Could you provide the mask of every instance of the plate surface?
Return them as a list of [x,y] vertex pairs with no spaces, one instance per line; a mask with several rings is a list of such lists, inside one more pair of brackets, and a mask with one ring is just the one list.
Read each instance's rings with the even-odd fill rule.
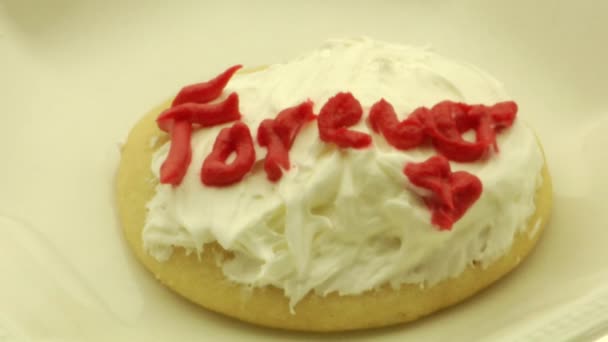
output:
[[608,230],[605,199],[608,195],[608,134],[608,49],[606,38],[608,2],[596,1],[428,1],[262,1],[172,2],[156,1],[3,0],[0,5],[0,126],[3,131],[0,151],[0,341],[42,341],[225,340],[236,341],[331,340],[337,336],[299,334],[257,328],[212,314],[177,297],[155,281],[134,258],[123,240],[114,209],[112,183],[119,157],[118,146],[138,117],[176,92],[182,85],[199,81],[236,62],[253,66],[286,61],[317,46],[328,38],[366,35],[376,39],[416,45],[432,45],[439,53],[475,64],[499,78],[520,105],[522,118],[534,126],[544,145],[553,179],[555,192],[554,213],[544,236],[534,253],[518,270],[495,286],[463,304],[413,324],[386,329],[340,335],[353,340],[396,341],[419,340],[482,340],[506,328],[515,331],[522,321],[530,321],[549,314],[607,282]]

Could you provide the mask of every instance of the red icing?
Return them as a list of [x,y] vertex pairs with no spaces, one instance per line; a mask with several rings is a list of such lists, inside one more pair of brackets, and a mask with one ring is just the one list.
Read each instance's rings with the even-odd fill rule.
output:
[[236,65],[229,68],[222,73],[211,80],[204,82],[191,85],[182,88],[173,101],[172,106],[175,106],[186,103],[206,103],[219,97],[225,87],[236,71],[242,67],[241,65]]
[[[444,101],[437,104],[430,109],[423,107],[418,108],[400,123],[391,104],[383,99],[372,106],[370,110],[369,122],[374,131],[382,134],[389,144],[399,149],[404,150],[419,146],[429,137],[435,148],[442,154],[452,160],[462,162],[471,162],[483,158],[491,145],[497,153],[496,133],[507,127],[511,127],[517,112],[517,105],[512,101],[498,103],[492,106],[478,105],[470,105],[449,101]],[[470,142],[463,139],[462,134],[469,130],[474,130],[476,135],[475,142]]]
[[472,106],[468,114],[472,121],[478,120],[478,125],[476,133],[480,138],[478,139],[488,141],[493,146],[496,153],[499,150],[496,141],[496,134],[506,128],[510,127],[514,122],[518,109],[517,105],[514,101],[498,102],[492,106],[478,105]]
[[[217,137],[211,152],[203,162],[201,174],[201,180],[205,185],[212,186],[225,186],[233,184],[240,181],[252,168],[255,161],[255,153],[252,136],[248,127],[243,122],[236,122],[233,126],[222,129]],[[230,163],[225,162],[232,153],[236,153],[236,158]]]
[[[434,147],[442,154],[452,160],[462,162],[471,162],[483,158],[487,153],[490,146],[494,147],[495,151],[499,151],[496,142],[496,133],[503,129],[512,125],[517,112],[517,105],[512,101],[498,103],[490,107],[482,105],[471,106],[466,104],[449,101],[443,101],[432,107],[428,114],[418,116],[425,127],[425,131],[432,139]],[[475,130],[476,136],[475,142],[468,142],[462,138],[462,134],[471,129]]]
[[176,96],[171,107],[160,114],[156,121],[159,128],[164,131],[171,133],[171,147],[168,155],[160,170],[160,182],[164,184],[171,184],[175,186],[180,184],[186,172],[191,159],[191,151],[190,140],[192,132],[192,123],[205,127],[212,126],[240,119],[238,94],[234,93],[230,94],[226,99],[220,102],[211,104],[206,103],[214,100],[220,96],[224,88],[233,75],[241,66],[237,65],[228,69],[213,79],[209,81],[185,87]]
[[[421,163],[408,163],[403,171],[412,184],[430,191],[432,195],[423,197],[425,203],[432,213],[432,223],[447,231],[480,197],[483,185],[475,175],[462,171],[452,172],[448,159],[461,162],[472,162],[485,157],[491,145],[497,153],[496,134],[513,124],[518,110],[517,105],[511,101],[498,103],[491,106],[466,104],[449,101],[440,102],[431,108],[420,107],[400,122],[392,105],[383,98],[370,108],[369,124],[376,133],[382,134],[390,145],[401,150],[411,149],[430,141],[441,155],[432,157]],[[192,157],[190,142],[193,126],[207,127],[239,120],[241,116],[238,95],[234,92],[221,102],[208,103],[218,98],[233,75],[241,66],[235,65],[209,81],[184,87],[176,96],[171,107],[160,114],[156,121],[160,129],[171,134],[171,144],[169,153],[160,170],[160,182],[166,184],[179,185],[185,175]],[[255,162],[255,151],[249,127],[237,121],[233,126],[222,129],[217,137],[212,150],[203,163],[201,171],[201,181],[208,186],[227,186],[238,182],[252,169]],[[275,182],[281,178],[284,170],[290,170],[289,152],[302,126],[315,118],[312,101],[306,101],[298,105],[282,110],[275,119],[267,119],[261,122],[257,132],[257,142],[268,150],[263,165],[268,179]],[[371,144],[371,135],[349,129],[361,120],[363,113],[362,104],[350,93],[340,92],[328,100],[322,107],[318,116],[318,127],[320,140],[333,143],[342,148],[365,148]],[[475,131],[475,142],[464,141],[462,135],[469,130]],[[233,153],[237,156],[231,163],[226,162]]]
[[419,108],[406,119],[399,122],[393,106],[388,102],[382,99],[371,107],[369,117],[369,121],[371,126],[374,131],[383,135],[389,144],[398,149],[405,150],[418,146],[425,141],[424,127],[419,117],[424,115],[428,115],[428,109],[424,108]]
[[313,102],[309,100],[296,106],[288,108],[280,112],[279,113],[274,121],[274,129],[284,145],[289,149],[292,147],[294,140],[302,126],[307,122],[314,120],[316,117],[313,112]]
[[234,121],[239,120],[241,116],[239,109],[239,99],[237,93],[231,93],[225,100],[215,103],[186,103],[175,106],[164,111],[157,119],[157,123],[160,129],[164,131],[168,131],[175,120],[185,120],[193,124],[197,124],[203,127],[207,127]]
[[263,120],[258,129],[257,138],[259,145],[267,147],[267,153],[264,162],[264,169],[269,180],[274,182],[279,180],[282,176],[282,169],[286,170],[290,169],[289,151],[280,138],[274,129],[274,120],[270,119]]
[[482,183],[477,177],[467,172],[463,171],[451,172],[450,165],[448,159],[443,156],[434,156],[421,163],[408,163],[404,169],[404,173],[413,184],[431,191],[432,195],[424,197],[424,201],[432,213],[432,223],[438,226],[443,230],[450,230],[454,222],[461,218],[464,214],[477,200],[480,196],[482,191]]
[[166,184],[179,185],[185,175],[191,160],[191,147],[190,143],[192,128],[189,122],[185,121],[177,121],[173,126],[171,132],[171,143],[169,152],[167,158],[163,163],[160,169],[160,182]]
[[363,148],[371,145],[371,136],[365,133],[349,130],[347,127],[353,126],[360,121],[363,113],[361,105],[357,99],[350,93],[345,93],[341,92],[328,100],[320,111],[318,118],[318,124],[319,134],[322,141],[334,143],[340,147],[345,148]]
[[262,122],[258,129],[257,139],[259,144],[267,148],[267,154],[265,158],[264,167],[268,179],[274,182],[279,180],[282,176],[282,169],[289,170],[290,166],[289,155],[289,151],[299,131],[304,124],[309,121],[314,120],[313,105],[312,101],[306,101],[299,105],[285,109],[279,113],[275,119],[267,119]]

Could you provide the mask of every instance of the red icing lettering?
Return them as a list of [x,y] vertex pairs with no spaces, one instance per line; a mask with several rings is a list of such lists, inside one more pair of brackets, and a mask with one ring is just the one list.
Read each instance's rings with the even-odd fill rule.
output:
[[185,103],[170,108],[161,113],[157,119],[157,123],[160,129],[164,131],[168,131],[175,120],[186,120],[192,124],[196,124],[202,127],[207,127],[234,121],[239,120],[241,116],[239,109],[239,99],[237,93],[231,93],[225,100],[215,103]]
[[173,101],[172,106],[175,106],[186,103],[207,103],[219,97],[225,87],[236,71],[243,67],[240,65],[236,65],[229,68],[219,75],[209,81],[191,85],[182,88]]
[[178,121],[172,126],[171,135],[171,143],[169,152],[167,158],[163,163],[160,169],[160,182],[164,184],[171,184],[175,186],[180,184],[186,172],[191,160],[191,147],[190,143],[192,128],[190,123],[186,121]]
[[[444,101],[433,106],[428,114],[418,116],[425,127],[425,131],[432,139],[434,147],[442,154],[452,160],[462,162],[470,162],[478,160],[485,156],[490,146],[494,147],[495,151],[499,151],[496,142],[496,133],[503,129],[512,125],[517,112],[517,105],[513,102],[501,102],[490,107],[482,105],[471,106],[466,104],[449,101]],[[462,134],[471,129],[475,130],[476,136],[475,142],[468,142],[462,138]]]
[[398,149],[405,150],[421,145],[425,139],[424,128],[422,123],[419,118],[420,116],[427,115],[428,109],[424,108],[419,108],[406,119],[399,122],[393,106],[388,102],[382,99],[371,107],[369,117],[369,121],[371,126],[374,131],[383,135],[389,144]]
[[[422,197],[432,214],[432,222],[442,230],[449,230],[481,196],[482,184],[476,176],[464,171],[452,172],[448,159],[460,162],[473,162],[485,157],[491,147],[498,153],[496,135],[513,124],[518,110],[517,105],[511,101],[497,103],[491,106],[442,101],[431,108],[421,107],[412,112],[406,119],[399,121],[394,108],[388,101],[381,99],[370,108],[369,123],[373,131],[382,135],[390,145],[400,150],[408,150],[422,145],[429,140],[441,155],[432,157],[421,163],[408,163],[402,170],[412,184],[430,191],[431,195]],[[160,168],[160,181],[164,184],[179,185],[185,175],[192,156],[190,143],[193,126],[208,127],[240,120],[239,95],[233,92],[222,101],[210,103],[221,95],[227,84],[241,66],[235,65],[209,81],[184,87],[176,96],[170,108],[161,113],[157,119],[158,128],[171,134],[171,145],[167,158]],[[227,186],[241,181],[252,168],[255,162],[254,142],[248,126],[241,122],[236,122],[230,127],[222,129],[216,139],[212,150],[203,163],[200,176],[202,183],[208,186]],[[276,118],[263,120],[258,127],[257,142],[267,150],[264,162],[264,169],[269,180],[276,183],[291,166],[289,152],[299,132],[304,124],[315,119],[313,104],[310,100],[278,112]],[[335,144],[341,148],[364,148],[371,145],[371,135],[349,129],[361,121],[363,110],[361,104],[350,92],[339,92],[323,105],[317,118],[319,135],[322,141]],[[471,142],[464,139],[462,134],[471,130],[475,132],[475,141]],[[231,163],[226,162],[232,154],[237,155]]]
[[290,164],[288,150],[274,129],[274,120],[270,119],[267,119],[262,121],[258,129],[257,139],[259,144],[267,148],[267,153],[264,162],[264,169],[269,180],[274,182],[279,180],[282,176],[282,169],[287,170],[290,168]]
[[[421,116],[426,132],[432,139],[434,147],[443,155],[452,160],[463,162],[471,162],[482,158],[487,151],[488,143],[483,141],[469,142],[462,138],[462,134],[465,130],[467,119],[466,114],[471,106],[450,101],[443,101],[432,107],[428,115]],[[457,122],[461,124],[462,131],[458,128]]]
[[479,105],[472,106],[468,114],[468,116],[473,123],[469,129],[473,128],[476,120],[477,125],[476,132],[479,140],[488,142],[494,149],[497,153],[499,150],[496,141],[496,133],[498,133],[504,129],[513,125],[518,109],[517,104],[512,101],[506,101],[497,103],[491,106]]
[[[205,185],[212,186],[225,186],[233,184],[240,181],[252,168],[255,161],[255,152],[252,137],[248,126],[241,122],[237,122],[231,127],[223,128],[216,139],[211,152],[206,158],[203,163],[201,173],[201,180]],[[236,157],[229,165],[226,161],[232,153],[236,153]]]
[[318,118],[318,127],[321,140],[334,143],[340,147],[345,148],[363,148],[368,147],[371,143],[371,136],[365,133],[349,130],[347,127],[353,126],[360,121],[363,111],[360,102],[350,93],[345,93],[341,92],[328,100],[320,111]]
[[234,93],[230,94],[224,101],[211,104],[207,103],[219,97],[226,85],[233,75],[242,66],[236,65],[209,81],[185,87],[180,91],[173,101],[171,107],[160,114],[156,121],[159,128],[164,131],[171,133],[171,144],[169,153],[160,170],[160,182],[166,184],[179,185],[185,175],[191,159],[191,149],[190,142],[192,131],[192,124],[196,124],[202,127],[207,127],[240,119],[238,94]]
[[257,139],[259,144],[267,148],[267,153],[264,163],[264,167],[268,179],[274,182],[278,181],[282,176],[282,170],[289,170],[290,166],[289,155],[289,151],[300,129],[305,123],[314,119],[313,104],[310,100],[299,105],[285,109],[279,113],[275,119],[267,119],[262,122],[258,129]]
[[313,112],[313,102],[309,100],[296,106],[285,109],[279,113],[274,121],[274,129],[284,145],[289,149],[292,147],[294,140],[302,126],[307,122],[314,120],[316,117]]
[[448,159],[443,156],[434,156],[421,163],[408,163],[404,169],[404,173],[412,184],[431,191],[432,195],[423,198],[425,203],[432,213],[432,223],[438,226],[442,230],[450,230],[454,222],[461,218],[464,214],[477,200],[480,196],[482,191],[482,183],[477,177],[467,172],[463,171],[452,172],[449,163]]

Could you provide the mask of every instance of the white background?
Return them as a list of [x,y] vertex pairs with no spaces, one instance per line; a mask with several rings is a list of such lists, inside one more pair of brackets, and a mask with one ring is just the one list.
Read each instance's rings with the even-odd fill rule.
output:
[[[480,0],[378,1],[156,1],[0,0],[0,341],[90,341],[240,340],[331,339],[342,336],[355,340],[402,341],[426,339],[478,340],[503,329],[515,331],[522,321],[533,321],[601,285],[608,276],[608,223],[605,200],[608,196],[608,103],[608,1],[484,1]],[[113,178],[119,158],[118,146],[136,120],[154,106],[171,96],[183,85],[202,80],[235,63],[253,66],[285,61],[318,46],[327,38],[360,36],[415,45],[429,44],[442,54],[476,64],[501,80],[520,106],[520,117],[534,126],[545,147],[555,185],[555,209],[551,222],[535,253],[514,274],[472,300],[415,324],[374,331],[327,336],[288,333],[252,327],[199,309],[166,290],[137,263],[122,239],[113,204]]]

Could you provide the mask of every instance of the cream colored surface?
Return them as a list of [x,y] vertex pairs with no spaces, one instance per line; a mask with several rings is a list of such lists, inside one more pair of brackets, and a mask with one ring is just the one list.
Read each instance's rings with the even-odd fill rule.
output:
[[[445,280],[431,287],[422,288],[418,285],[403,284],[398,291],[386,286],[376,291],[372,290],[356,296],[342,296],[332,293],[324,297],[311,293],[297,303],[295,315],[290,313],[290,304],[282,289],[272,287],[252,288],[229,281],[218,266],[218,261],[231,259],[235,257],[215,243],[206,246],[200,258],[194,253],[188,253],[183,249],[178,249],[167,261],[159,262],[145,252],[142,236],[146,213],[145,205],[153,195],[157,181],[148,167],[157,145],[167,138],[156,126],[155,119],[162,109],[158,109],[145,116],[132,130],[122,151],[122,157],[116,180],[117,200],[119,215],[127,240],[140,260],[161,282],[188,299],[212,310],[253,323],[277,328],[310,331],[341,331],[383,326],[414,320],[467,298],[495,281],[515,267],[524,259],[538,240],[550,215],[552,199],[551,179],[547,170],[543,169],[543,182],[536,196],[536,211],[530,218],[526,228],[516,236],[514,244],[506,254],[485,267],[478,263],[468,268],[455,278]],[[157,142],[151,145],[150,140]]]
[[[502,328],[516,334],[521,319],[530,324],[608,281],[606,268],[608,227],[604,198],[608,198],[608,164],[603,157],[608,142],[608,105],[606,98],[608,47],[605,43],[607,2],[597,1],[460,1],[440,0],[409,2],[379,1],[372,8],[364,2],[340,1],[289,2],[270,0],[262,7],[250,1],[220,1],[216,2],[180,1],[168,6],[166,1],[0,0],[0,126],[3,130],[0,146],[0,257],[0,336],[9,341],[128,341],[207,340],[256,341],[330,341],[340,337],[355,341],[482,340]],[[555,206],[549,227],[532,255],[514,273],[474,298],[432,317],[404,327],[328,336],[289,333],[259,329],[208,312],[179,298],[160,284],[135,260],[121,233],[113,204],[113,180],[119,158],[118,145],[141,116],[181,86],[199,80],[230,64],[241,63],[256,65],[285,61],[331,37],[359,35],[414,45],[432,44],[438,52],[471,62],[492,73],[505,84],[542,140],[554,182]]]

